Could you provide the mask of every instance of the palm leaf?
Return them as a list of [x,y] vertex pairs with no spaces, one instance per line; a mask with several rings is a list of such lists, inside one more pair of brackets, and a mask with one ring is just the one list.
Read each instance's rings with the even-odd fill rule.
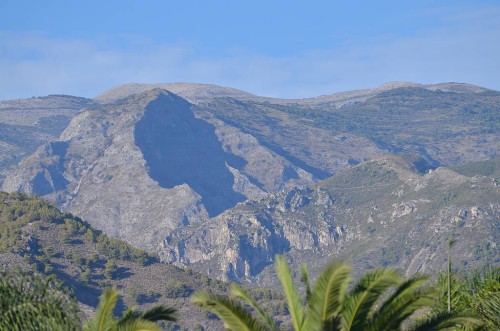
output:
[[232,286],[232,291],[231,291],[234,296],[243,300],[251,306],[258,313],[261,318],[265,323],[269,329],[275,331],[279,330],[272,318],[261,308],[258,304],[244,289],[234,283]]
[[158,305],[146,311],[141,313],[140,317],[141,319],[148,320],[153,322],[160,321],[170,321],[175,322],[176,320],[176,309],[174,308],[163,305]]
[[427,331],[448,330],[455,329],[459,326],[465,326],[476,329],[482,325],[481,321],[473,317],[463,316],[458,316],[444,312],[435,315],[429,316],[420,321],[409,328],[409,331]]
[[423,308],[432,306],[436,299],[436,296],[432,288],[421,288],[427,281],[427,277],[420,275],[416,275],[408,279],[398,286],[395,290],[389,297],[385,299],[380,308],[373,312],[369,316],[369,324],[371,330],[393,330],[400,329],[403,322],[413,314],[414,312]]
[[226,329],[236,331],[263,331],[267,329],[243,307],[238,303],[235,300],[219,295],[210,294],[206,292],[200,292],[194,294],[191,298],[194,304],[208,309],[217,315],[223,322]]
[[374,310],[375,303],[379,300],[382,294],[390,288],[402,282],[396,270],[392,269],[379,269],[367,273],[358,281],[352,291],[350,292],[345,301],[342,313],[342,318],[343,330],[348,331],[363,330],[365,329],[370,312]]
[[304,316],[302,302],[298,294],[292,279],[291,273],[284,256],[279,256],[279,254],[276,258],[276,265],[277,273],[281,282],[285,296],[291,316],[293,325],[295,330],[299,331],[303,329],[304,320]]
[[306,301],[309,302],[311,298],[312,291],[311,290],[310,280],[308,270],[306,265],[303,265],[301,269],[301,280],[304,284],[306,287]]
[[320,274],[314,286],[308,308],[308,313],[305,324],[305,330],[312,330],[335,329],[338,328],[332,324],[339,322],[337,318],[341,310],[348,286],[351,280],[351,267],[345,263],[332,263]]
[[129,320],[125,323],[123,323],[119,324],[116,330],[119,331],[163,331],[163,328],[153,322],[148,320],[144,320],[139,318],[140,319],[135,319]]
[[100,300],[94,317],[86,323],[85,327],[85,331],[111,331],[116,324],[116,322],[113,318],[113,311],[119,298],[119,294],[114,287],[107,290],[100,296]]

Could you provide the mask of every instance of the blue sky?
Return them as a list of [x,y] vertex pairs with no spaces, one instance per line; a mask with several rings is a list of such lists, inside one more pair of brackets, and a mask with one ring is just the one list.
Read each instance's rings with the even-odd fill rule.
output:
[[92,97],[111,87],[130,82],[198,82],[229,86],[260,95],[279,97],[305,97],[376,86],[389,81],[410,81],[422,83],[433,83],[451,81],[465,82],[500,90],[500,1],[421,0],[415,1],[302,1],[287,0],[219,1],[112,1],[25,1],[1,0],[0,5],[0,100],[60,93]]

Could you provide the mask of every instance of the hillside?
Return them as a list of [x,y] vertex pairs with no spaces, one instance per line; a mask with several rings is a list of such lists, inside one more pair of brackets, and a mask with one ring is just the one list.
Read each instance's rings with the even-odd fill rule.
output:
[[[62,213],[52,205],[39,198],[29,198],[25,195],[16,193],[8,194],[0,192],[0,268],[10,270],[38,271],[47,274],[53,274],[68,284],[75,294],[83,314],[89,316],[97,303],[98,297],[105,287],[117,286],[122,295],[122,300],[118,303],[119,311],[134,305],[140,309],[152,304],[166,304],[179,309],[179,325],[170,324],[167,330],[191,330],[202,325],[207,330],[216,330],[222,327],[210,314],[197,308],[189,302],[189,297],[194,291],[205,289],[217,293],[226,293],[229,285],[187,269],[182,269],[159,262],[157,257],[118,240],[110,238],[100,231],[94,230],[85,222],[70,214]],[[267,290],[251,290],[256,296],[266,300],[266,304],[277,316],[284,313],[284,302],[282,296]]]
[[[498,231],[490,223],[498,217],[496,207],[497,188],[482,177],[474,177],[470,162],[488,162],[500,156],[500,93],[471,85],[454,83],[428,85],[394,82],[375,88],[304,99],[287,100],[266,98],[229,88],[203,84],[128,84],[103,93],[94,100],[65,97],[36,98],[17,101],[42,109],[46,103],[63,102],[76,113],[61,134],[40,146],[29,157],[20,154],[21,162],[6,171],[2,189],[9,192],[19,191],[48,198],[64,211],[79,215],[97,229],[181,265],[191,265],[211,275],[251,281],[271,264],[275,253],[288,252],[300,260],[310,258],[309,253],[318,250],[318,256],[331,256],[331,241],[348,242],[334,246],[338,254],[348,254],[349,249],[367,250],[371,244],[361,245],[364,240],[376,245],[387,245],[386,250],[401,253],[401,244],[389,244],[394,236],[407,242],[406,237],[392,235],[392,231],[424,231],[418,227],[444,229],[443,236],[452,232],[444,220],[477,217],[486,219],[483,231]],[[412,260],[425,245],[421,242],[414,242],[409,255],[379,259],[398,260],[398,267],[419,270],[436,268],[437,245],[420,255],[433,257],[431,262]],[[373,179],[366,174],[380,172],[376,165],[382,160],[391,160],[383,168],[398,175],[375,182],[383,189],[369,189]],[[342,190],[332,189],[328,183],[342,179],[360,184],[354,187],[338,185]],[[416,155],[416,171],[398,159],[407,154]],[[454,194],[462,198],[467,191],[475,192],[462,201],[451,197],[446,202],[438,203],[443,195]],[[466,234],[467,238],[490,247],[494,241]],[[481,175],[495,177],[497,172],[479,164],[474,167],[483,169]],[[24,131],[14,131],[8,138],[25,142]],[[402,222],[397,221],[398,208],[403,209]],[[430,223],[410,223],[413,217]],[[354,173],[368,167],[367,173]],[[33,139],[32,147],[41,141]]]
[[21,162],[17,168],[10,172],[2,187],[6,192],[18,191],[45,196],[59,205],[63,210],[78,214],[94,226],[112,236],[121,238],[135,245],[153,251],[170,230],[206,220],[244,200],[258,198],[289,186],[306,184],[314,181],[313,175],[262,145],[254,138],[206,114],[202,117],[193,111],[191,104],[172,93],[162,90],[154,90],[133,96],[112,104],[98,106],[82,111],[74,118],[58,140],[41,146],[33,155]]
[[[497,266],[500,262],[500,252],[498,248],[500,209],[500,187],[495,178],[480,175],[467,177],[446,168],[431,169],[422,159],[386,157],[361,164],[316,184],[286,190],[257,201],[250,201],[240,205],[203,224],[199,224],[174,231],[163,241],[161,259],[179,265],[189,265],[196,270],[225,278],[242,280],[261,285],[273,283],[271,266],[276,254],[286,253],[298,268],[306,260],[312,270],[316,270],[333,258],[351,259],[358,272],[380,266],[395,266],[410,274],[444,269],[447,240],[450,236],[458,240],[452,253],[456,268],[472,268],[488,264]],[[490,166],[498,166],[498,161],[491,161]]]
[[59,95],[52,95],[52,96],[24,99],[20,99],[4,101],[0,101],[0,186],[4,179],[6,170],[34,152],[39,146],[51,140],[57,139],[62,131],[66,128],[72,118],[77,112],[93,103],[93,100],[78,97]]

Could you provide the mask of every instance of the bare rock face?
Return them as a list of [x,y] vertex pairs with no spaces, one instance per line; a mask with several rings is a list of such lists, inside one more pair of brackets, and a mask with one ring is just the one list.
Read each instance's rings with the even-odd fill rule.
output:
[[39,146],[52,140],[57,139],[76,113],[85,108],[94,104],[93,100],[84,98],[62,95],[52,95],[45,97],[0,101],[0,186],[1,186],[7,170],[14,166],[24,158],[34,153]]
[[5,191],[19,191],[46,196],[67,211],[77,214],[108,234],[124,239],[138,246],[152,250],[172,230],[207,220],[249,198],[258,198],[292,185],[313,183],[314,179],[312,175],[263,146],[252,136],[244,133],[207,113],[193,111],[192,105],[182,98],[163,90],[151,90],[110,104],[102,105],[83,111],[74,118],[58,140],[41,146],[33,155],[22,162],[8,177],[3,186]]
[[[344,239],[346,233],[345,226],[338,223],[327,212],[334,202],[322,188],[294,187],[279,192],[259,201],[248,201],[233,208],[203,224],[198,224],[173,231],[159,247],[160,257],[166,262],[182,265],[198,266],[203,271],[225,279],[248,280],[257,275],[266,267],[273,262],[276,254],[281,254],[291,251],[310,251],[320,246],[327,247],[333,245]],[[311,214],[304,214],[305,208]]]
[[262,284],[270,279],[275,254],[286,254],[297,269],[305,262],[316,271],[333,258],[347,258],[354,263],[356,270],[364,270],[380,266],[393,266],[406,270],[408,274],[440,270],[445,262],[446,241],[450,236],[458,239],[454,251],[454,263],[472,266],[478,266],[487,261],[497,263],[500,257],[498,220],[500,216],[500,191],[488,177],[467,177],[450,170],[441,168],[427,173],[419,173],[413,163],[393,156],[358,165],[347,171],[310,186],[295,187],[272,194],[258,201],[248,201],[233,208],[203,224],[197,224],[171,232],[159,247],[160,256],[164,261],[182,266],[190,266],[205,273],[222,278]]

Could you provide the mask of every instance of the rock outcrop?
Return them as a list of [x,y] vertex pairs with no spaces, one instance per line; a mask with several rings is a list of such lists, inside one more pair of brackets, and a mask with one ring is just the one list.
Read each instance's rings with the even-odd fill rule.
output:
[[443,168],[420,175],[411,162],[391,157],[362,164],[352,169],[311,186],[296,187],[278,192],[258,201],[246,202],[204,223],[173,231],[159,247],[160,255],[164,261],[182,266],[190,266],[196,269],[224,279],[242,280],[250,282],[262,282],[272,270],[271,266],[276,254],[287,254],[296,267],[305,262],[315,271],[333,258],[347,258],[353,261],[358,271],[382,265],[398,267],[410,273],[441,269],[445,260],[444,250],[447,238],[453,236],[458,240],[454,250],[454,264],[480,265],[487,260],[496,264],[500,257],[498,248],[500,209],[500,190],[492,184],[489,177],[467,177]]

